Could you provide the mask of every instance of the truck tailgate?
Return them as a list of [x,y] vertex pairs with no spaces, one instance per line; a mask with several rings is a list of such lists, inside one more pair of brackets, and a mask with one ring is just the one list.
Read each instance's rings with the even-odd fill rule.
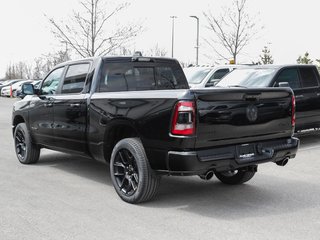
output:
[[195,95],[198,115],[197,124],[197,136],[195,144],[195,148],[204,148],[223,145],[248,143],[258,140],[264,140],[289,137],[292,135],[293,129],[291,118],[292,112],[292,91],[288,88],[270,88],[256,89],[234,88],[213,88],[209,89],[193,89],[189,90]]

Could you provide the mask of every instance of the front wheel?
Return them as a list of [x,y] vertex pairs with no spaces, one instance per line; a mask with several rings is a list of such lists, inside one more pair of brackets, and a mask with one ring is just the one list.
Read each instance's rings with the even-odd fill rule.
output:
[[235,185],[244,183],[250,180],[255,174],[255,172],[253,171],[241,170],[229,170],[231,171],[221,172],[216,172],[215,174],[216,176],[222,183],[230,185]]
[[16,126],[14,133],[14,140],[16,155],[21,164],[30,164],[38,162],[40,153],[40,148],[31,141],[31,137],[28,131],[27,127],[25,123],[21,123]]
[[138,203],[150,200],[156,195],[160,180],[160,176],[157,176],[151,168],[147,158],[141,141],[137,138],[127,138],[119,141],[113,149],[110,162],[110,172],[113,185],[120,198],[129,203]]

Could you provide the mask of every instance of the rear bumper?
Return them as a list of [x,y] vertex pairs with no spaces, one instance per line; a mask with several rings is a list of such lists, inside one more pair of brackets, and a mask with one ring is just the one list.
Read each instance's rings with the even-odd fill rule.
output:
[[277,162],[287,158],[294,158],[299,146],[299,139],[292,137],[292,138],[272,140],[273,141],[263,141],[250,144],[250,153],[248,154],[241,152],[245,145],[234,145],[222,147],[218,147],[206,150],[192,151],[168,151],[167,163],[168,171],[159,171],[161,172],[174,175],[192,175],[205,173],[209,170],[213,170],[218,172],[241,168],[246,166],[255,165],[267,162]]

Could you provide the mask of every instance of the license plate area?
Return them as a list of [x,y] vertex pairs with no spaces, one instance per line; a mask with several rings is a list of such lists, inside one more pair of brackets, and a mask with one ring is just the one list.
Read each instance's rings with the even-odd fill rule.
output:
[[243,145],[238,145],[236,148],[237,158],[241,163],[241,161],[244,162],[249,161],[255,158],[256,154],[256,149],[255,144],[241,144]]

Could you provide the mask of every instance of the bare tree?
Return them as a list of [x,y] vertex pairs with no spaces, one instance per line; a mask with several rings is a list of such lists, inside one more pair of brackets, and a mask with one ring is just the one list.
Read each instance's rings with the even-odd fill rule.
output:
[[[68,24],[58,23],[54,18],[48,18],[53,28],[52,32],[61,42],[66,44],[78,54],[82,57],[88,57],[105,55],[111,52],[127,43],[141,31],[142,27],[136,24],[127,24],[124,26],[118,26],[110,27],[108,32],[105,31],[108,22],[121,11],[128,7],[128,3],[119,4],[108,11],[105,10],[109,8],[102,3],[106,2],[102,0],[84,0],[79,2],[84,12],[74,12]],[[113,28],[113,31],[109,30]]]
[[117,49],[116,49],[108,54],[111,54],[109,55],[124,56],[132,56],[134,54],[135,50],[132,49],[127,47],[128,46],[121,46]]
[[16,78],[15,71],[15,66],[13,64],[9,64],[7,67],[5,74],[5,79],[14,79]]
[[65,62],[71,60],[69,52],[69,51],[66,47],[66,50],[60,50],[56,52],[50,53],[43,55],[44,64],[42,68],[44,72],[48,72],[56,65],[60,63]]
[[43,71],[43,57],[38,57],[34,59],[34,66],[33,75],[33,79],[41,79],[43,78],[45,73]]
[[65,50],[61,50],[53,53],[49,53],[39,57],[35,58],[33,62],[23,62],[21,61],[17,63],[10,63],[7,67],[5,75],[5,79],[40,79],[44,77],[54,66],[60,63],[70,60],[69,50],[66,48]]
[[258,31],[259,27],[258,27],[256,19],[251,17],[247,12],[246,6],[247,0],[233,0],[233,7],[228,9],[224,8],[223,10],[223,14],[219,16],[214,16],[210,10],[203,13],[207,21],[207,28],[213,33],[213,37],[209,39],[205,39],[205,42],[213,49],[214,53],[218,55],[220,59],[223,59],[229,61],[231,56],[236,64],[237,60],[237,57],[242,50],[246,47]]
[[33,64],[29,62],[30,63],[24,63],[24,75],[26,79],[32,79],[33,77],[33,73],[34,69],[33,68]]
[[12,63],[8,65],[6,70],[5,77],[7,79],[28,79],[30,71],[28,70],[30,70],[29,66],[25,63],[20,61],[20,62],[14,64]]
[[159,46],[157,43],[155,46],[149,49],[146,53],[146,55],[153,56],[158,56],[163,57],[167,55],[167,50],[163,48],[159,47]]
[[65,62],[71,60],[70,54],[70,50],[67,48],[64,50],[60,50],[56,52],[45,54],[43,56],[39,57],[34,60],[33,77],[35,79],[40,79],[44,77],[49,71],[51,71],[54,66],[63,62]]
[[180,64],[182,68],[194,67],[195,66],[193,62],[191,61],[183,62],[185,61],[180,61]]
[[136,51],[135,48],[130,48],[123,46],[119,47],[116,51],[112,51],[111,54],[112,55],[128,56],[132,56],[138,52],[141,52],[143,56],[146,56],[163,57],[167,55],[167,50],[164,48],[159,47],[159,45],[157,44],[155,45],[149,49],[148,50]]

